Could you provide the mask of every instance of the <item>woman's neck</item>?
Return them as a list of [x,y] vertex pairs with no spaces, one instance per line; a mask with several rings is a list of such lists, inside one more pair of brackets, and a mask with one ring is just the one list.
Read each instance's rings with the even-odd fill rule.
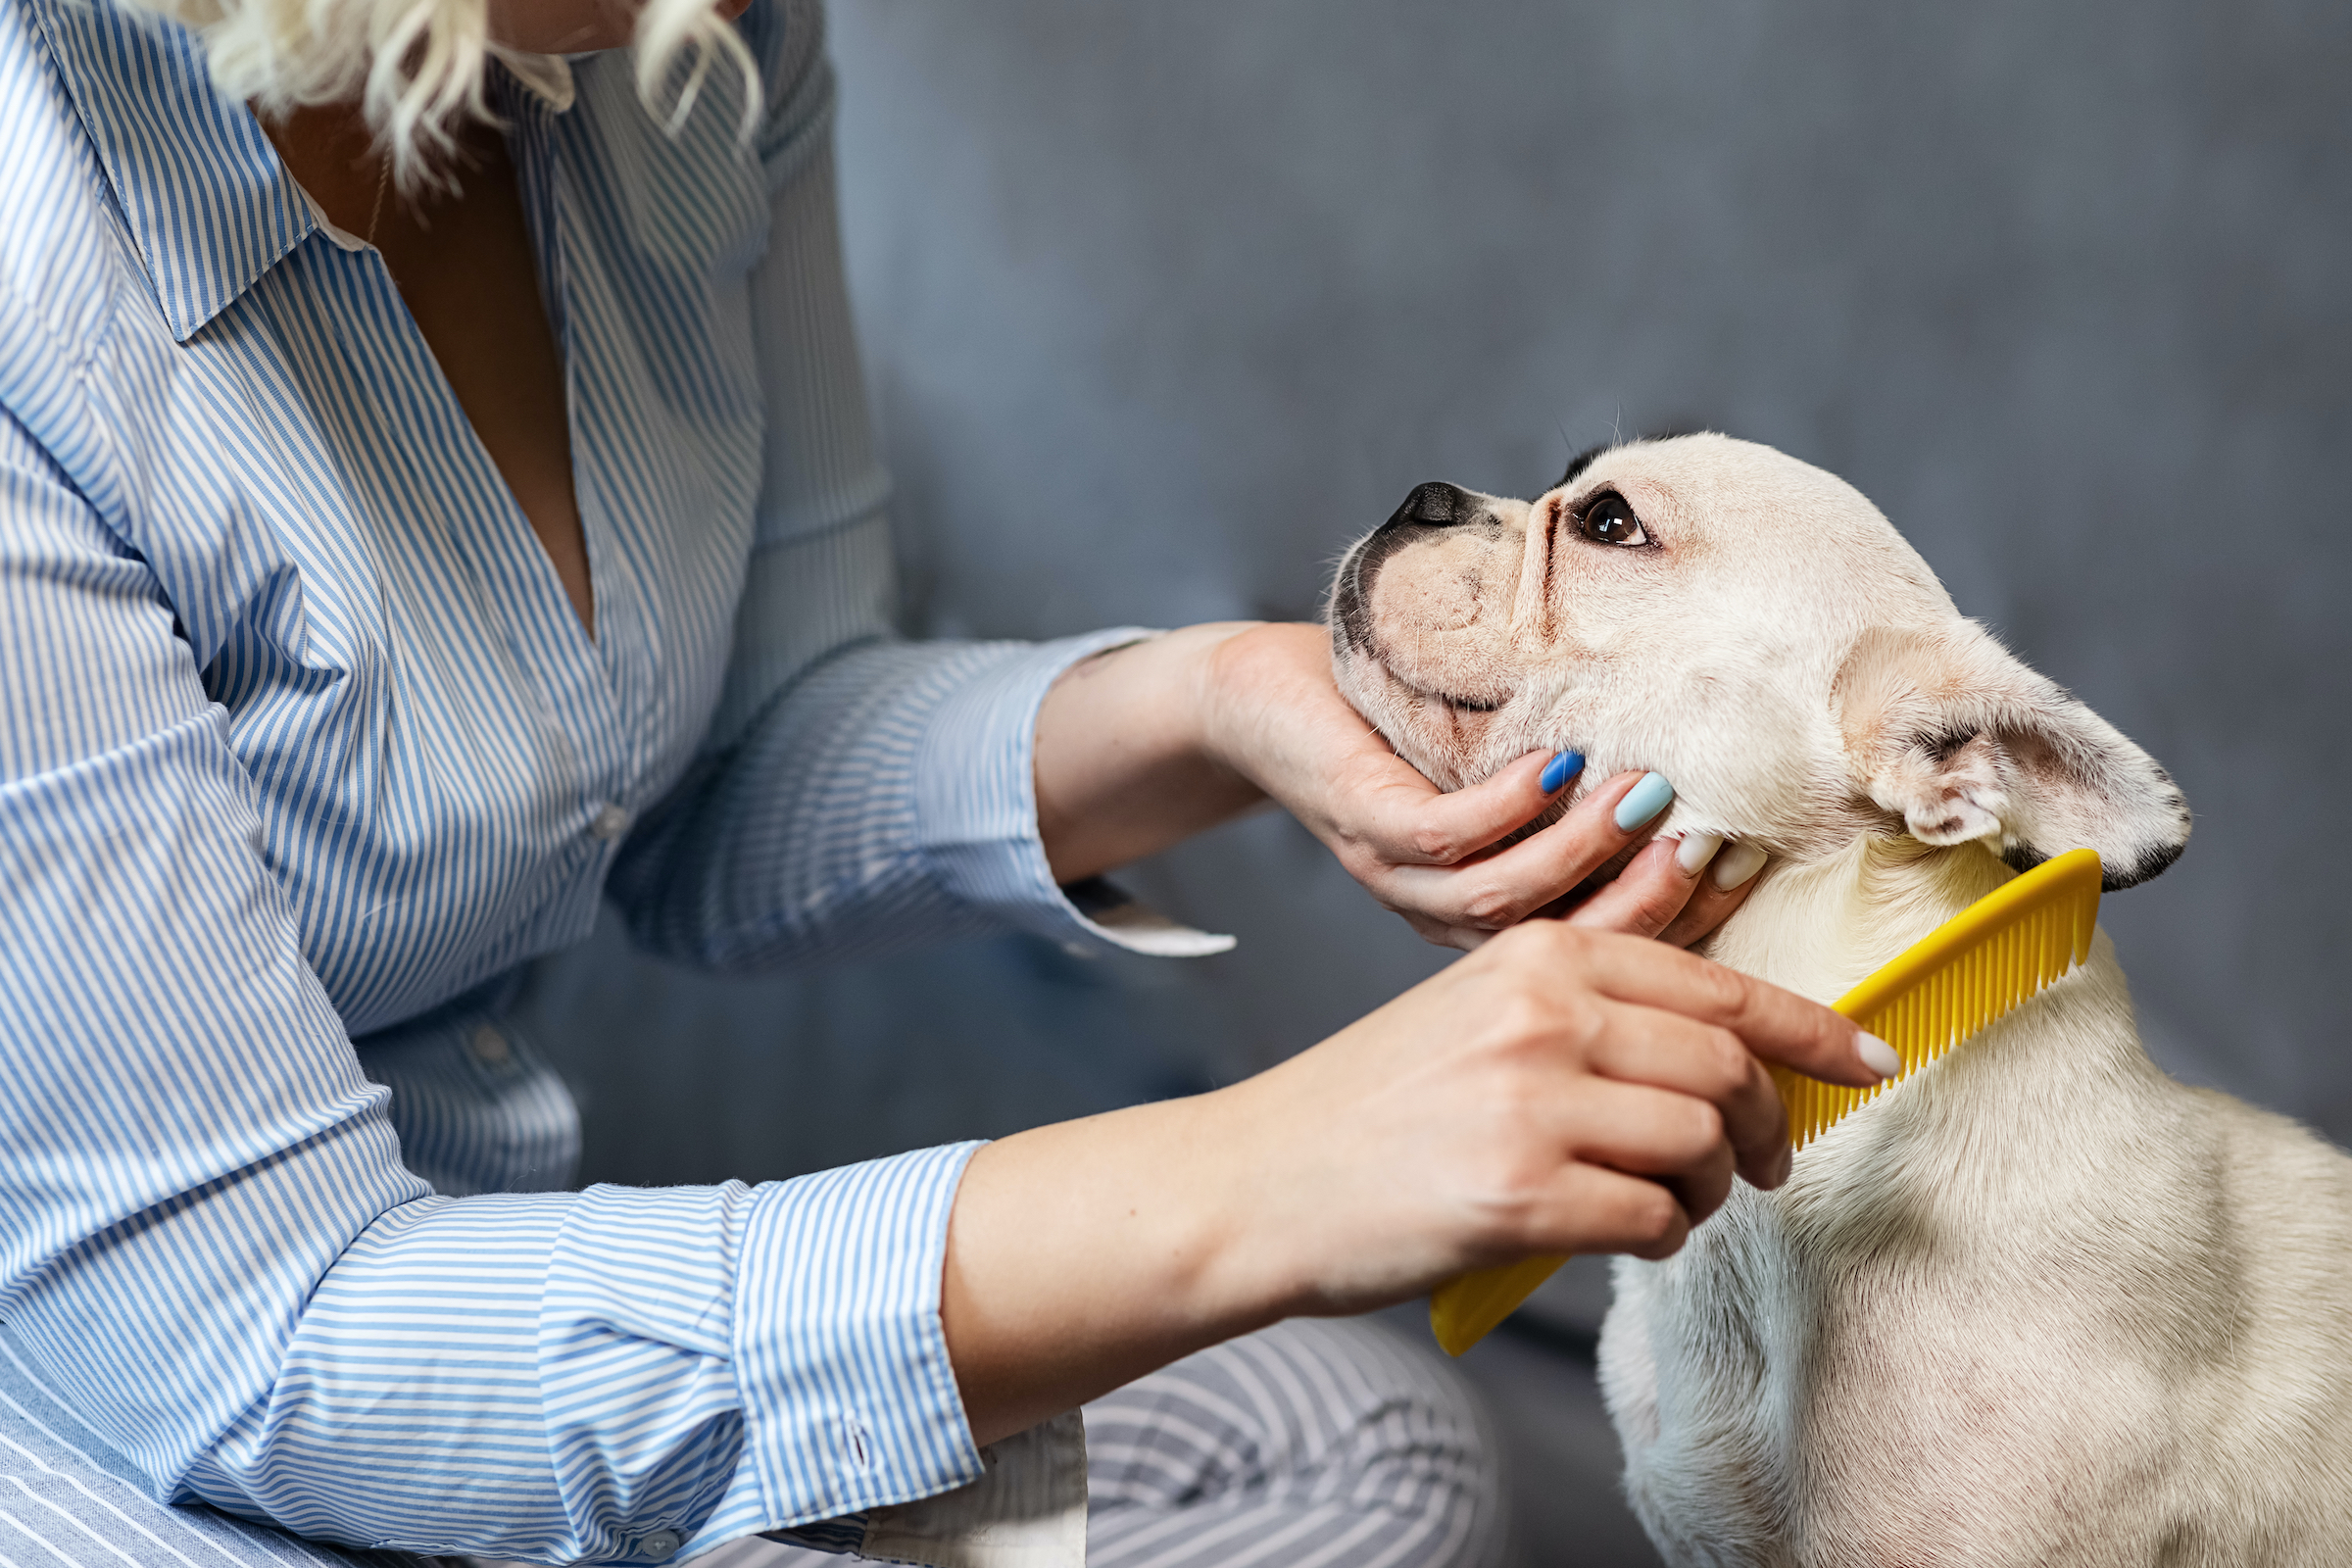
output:
[[357,104],[300,108],[282,120],[261,122],[288,170],[338,227],[374,246],[468,420],[539,540],[584,631],[594,636],[594,602],[588,555],[574,487],[566,376],[544,301],[515,173],[500,129],[474,121],[452,128],[460,140],[449,167],[460,181],[411,195],[398,190]]

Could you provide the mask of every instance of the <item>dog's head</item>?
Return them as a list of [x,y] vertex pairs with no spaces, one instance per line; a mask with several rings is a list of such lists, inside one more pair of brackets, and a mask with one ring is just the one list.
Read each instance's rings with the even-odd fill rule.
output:
[[1531,749],[1572,747],[1586,754],[1593,781],[1630,766],[1662,771],[1677,787],[1676,827],[1752,841],[1779,855],[1813,858],[1874,831],[1905,833],[1934,846],[1984,840],[2020,868],[2080,845],[2099,851],[2112,888],[2152,877],[2178,857],[2190,831],[2186,805],[2162,768],[2109,725],[1959,614],[1932,571],[1867,499],[1834,476],[1759,445],[1703,434],[1619,446],[1581,457],[1555,488],[1531,503],[1424,483],[1342,563],[1329,607],[1340,688],[1411,762],[1446,789],[1476,782]]

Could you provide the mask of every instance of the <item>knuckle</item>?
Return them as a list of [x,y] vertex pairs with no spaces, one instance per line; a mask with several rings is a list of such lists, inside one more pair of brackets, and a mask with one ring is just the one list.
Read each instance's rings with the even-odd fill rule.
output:
[[1420,825],[1411,829],[1404,837],[1405,847],[1414,858],[1431,863],[1450,864],[1461,857],[1451,831],[1437,825]]
[[1746,979],[1736,971],[1717,963],[1703,961],[1692,982],[1694,998],[1712,1014],[1737,1021],[1746,1016],[1752,993]]
[[1578,996],[1558,1010],[1553,1026],[1556,1033],[1582,1055],[1590,1058],[1605,1045],[1612,1029],[1612,1020],[1606,1010],[1592,1002],[1589,997]]
[[1460,902],[1459,916],[1462,923],[1491,930],[1499,930],[1515,923],[1524,911],[1518,899],[1506,889],[1489,884],[1473,890]]
[[1722,1114],[1715,1104],[1703,1100],[1685,1100],[1687,1122],[1684,1132],[1687,1149],[1700,1154],[1713,1150],[1725,1140],[1725,1130]]
[[1687,909],[1656,936],[1657,940],[1668,946],[1687,950],[1694,946],[1709,933],[1712,927],[1708,921],[1693,917],[1690,910]]
[[1562,921],[1561,920],[1524,921],[1512,928],[1509,934],[1516,949],[1524,948],[1530,961],[1542,964],[1548,973],[1581,971],[1594,939],[1593,933]]
[[1629,1200],[1626,1224],[1629,1241],[1645,1255],[1652,1255],[1649,1249],[1661,1249],[1670,1251],[1678,1242],[1686,1221],[1680,1204],[1664,1188],[1643,1182]]
[[1488,1009],[1492,1040],[1503,1055],[1516,1056],[1535,1043],[1557,1032],[1560,1023],[1554,1008],[1523,983],[1515,980],[1507,985]]
[[1667,885],[1653,885],[1640,891],[1631,917],[1636,930],[1647,934],[1654,934],[1663,930],[1682,912],[1685,902],[1683,890]]
[[1522,922],[1497,932],[1488,945],[1488,950],[1496,961],[1510,966],[1514,973],[1527,974],[1541,972],[1552,954],[1548,929],[1553,922]]
[[1464,1186],[1485,1241],[1510,1246],[1522,1241],[1543,1204],[1545,1192],[1556,1171],[1558,1158],[1543,1147],[1525,1118],[1502,1113],[1489,1126],[1490,1137],[1476,1157],[1461,1169]]
[[1497,934],[1491,946],[1493,952],[1499,956],[1506,956],[1513,961],[1539,962],[1542,954],[1543,932],[1539,926],[1522,924]]
[[1752,1074],[1753,1058],[1740,1039],[1728,1028],[1710,1027],[1703,1038],[1704,1069],[1713,1081],[1715,1088],[1712,1098],[1721,1099],[1738,1091],[1748,1082]]

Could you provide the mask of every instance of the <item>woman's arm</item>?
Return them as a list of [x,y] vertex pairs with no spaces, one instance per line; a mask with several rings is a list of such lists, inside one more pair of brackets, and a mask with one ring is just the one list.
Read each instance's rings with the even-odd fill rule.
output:
[[1025,1428],[1196,1349],[1291,1315],[1353,1313],[1411,1298],[1465,1270],[1538,1252],[1617,1251],[1663,1257],[1725,1197],[1735,1170],[1757,1186],[1778,1186],[1789,1169],[1784,1112],[1758,1057],[1849,1085],[1877,1083],[1853,1025],[1826,1008],[1656,942],[1540,921],[1518,927],[1318,1047],[1228,1090],[1031,1131],[983,1148],[967,1167],[950,1222],[941,1320],[975,1440],[984,1443]]

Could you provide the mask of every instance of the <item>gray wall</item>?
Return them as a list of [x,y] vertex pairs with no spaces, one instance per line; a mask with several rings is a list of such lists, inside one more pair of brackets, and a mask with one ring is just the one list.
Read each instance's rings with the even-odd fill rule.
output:
[[[2198,812],[2195,842],[2170,874],[2106,906],[2159,1054],[2171,1066],[2352,1137],[2344,969],[2352,506],[2352,9],[2340,4],[1755,3],[1330,0],[841,0],[842,164],[853,276],[892,460],[914,627],[943,635],[1048,635],[1116,622],[1312,613],[1333,554],[1428,477],[1532,494],[1574,449],[1615,433],[1702,424],[1769,442],[1852,479],[1909,532],[1960,603],[2174,767]],[[592,1176],[652,1181],[771,1175],[1225,1080],[1312,1041],[1441,961],[1353,889],[1299,830],[1261,816],[1167,857],[1133,879],[1174,911],[1244,938],[1237,954],[1195,965],[1079,964],[1037,943],[989,942],[822,976],[709,983],[631,960],[611,931],[539,976],[538,1030],[587,1093]],[[1607,1452],[1556,1424],[1511,1427],[1522,1453]],[[1548,1459],[1536,1489],[1571,1534],[1590,1513]]]

